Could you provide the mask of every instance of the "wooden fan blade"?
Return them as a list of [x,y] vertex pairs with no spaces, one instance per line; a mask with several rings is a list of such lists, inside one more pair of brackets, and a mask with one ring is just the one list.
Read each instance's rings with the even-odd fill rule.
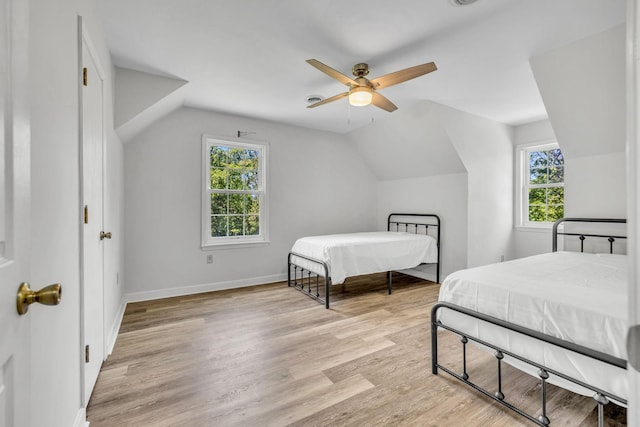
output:
[[321,62],[314,59],[310,59],[306,61],[306,62],[323,72],[329,76],[348,86],[358,86],[358,83],[351,78],[345,75],[326,65]]
[[380,89],[392,86],[406,81],[437,70],[437,68],[434,62],[428,63],[412,67],[388,74],[370,81],[374,89]]
[[377,92],[373,91],[372,96],[372,104],[376,106],[389,112],[395,111],[398,107],[394,104],[387,98]]
[[315,103],[308,106],[306,107],[309,108],[314,108],[343,98],[348,96],[350,92],[345,92],[334,96]]

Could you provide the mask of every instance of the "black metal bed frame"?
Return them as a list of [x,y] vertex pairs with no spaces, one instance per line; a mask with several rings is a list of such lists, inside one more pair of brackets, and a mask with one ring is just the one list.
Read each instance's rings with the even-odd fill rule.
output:
[[[329,266],[323,261],[308,256],[293,252],[289,252],[287,259],[288,264],[288,286],[292,287],[325,304],[325,308],[329,310],[329,290],[331,282],[329,271]],[[412,230],[417,234],[424,228],[424,235],[428,235],[430,226],[436,230],[437,253],[436,272],[436,282],[440,283],[440,246],[441,224],[440,218],[435,214],[393,213],[388,216],[387,223],[387,231],[403,231],[408,232]],[[319,275],[292,262],[293,256],[306,260],[319,266],[319,271],[324,271],[324,275]],[[392,271],[387,271],[387,277],[388,293],[392,294]],[[320,295],[320,290],[321,282],[320,277],[323,277],[324,295],[324,299]],[[416,218],[415,221],[400,220],[403,218]],[[421,217],[424,221],[417,219]],[[305,288],[305,281],[308,286]],[[293,268],[293,278],[292,275],[292,266]]]
[[[627,361],[562,339],[520,326],[485,314],[449,303],[441,302],[434,305],[431,311],[431,333],[432,373],[437,375],[439,369],[449,374],[506,407],[512,410],[538,425],[547,426],[551,423],[547,415],[546,403],[547,399],[547,379],[553,375],[592,391],[598,406],[598,427],[604,427],[604,406],[610,399],[627,405],[625,399],[535,362],[453,328],[442,323],[437,317],[437,311],[443,308],[449,309],[535,339],[619,368],[626,369]],[[541,384],[541,417],[536,418],[506,401],[502,389],[502,369],[501,364],[505,355],[512,357],[537,369]],[[470,381],[466,366],[466,346],[469,340],[491,348],[497,361],[497,391],[492,392]],[[438,328],[446,329],[460,336],[463,355],[461,375],[438,363],[438,345],[437,340]],[[626,223],[626,219],[578,218],[562,218],[554,223],[552,231],[552,247],[553,253],[557,251],[558,236],[576,236],[580,241],[581,252],[584,252],[584,241],[587,237],[606,238],[610,244],[610,253],[613,253],[613,243],[617,239],[626,239],[626,236],[618,236],[598,234],[557,231],[560,225],[567,222],[584,223]]]

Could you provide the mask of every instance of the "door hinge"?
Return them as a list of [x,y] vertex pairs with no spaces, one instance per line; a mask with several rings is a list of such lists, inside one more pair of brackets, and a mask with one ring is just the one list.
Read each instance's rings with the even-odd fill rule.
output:
[[89,354],[90,356],[90,346],[87,344],[85,347],[85,363],[89,363],[90,359]]
[[88,207],[86,204],[84,207],[84,224],[88,224]]
[[85,66],[83,69],[83,85],[86,86],[88,85],[88,70]]

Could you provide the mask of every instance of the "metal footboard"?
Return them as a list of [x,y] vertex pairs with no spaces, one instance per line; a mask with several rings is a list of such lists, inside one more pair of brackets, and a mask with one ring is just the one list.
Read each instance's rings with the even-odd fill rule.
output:
[[[551,423],[547,415],[547,379],[553,375],[585,388],[594,392],[594,398],[598,406],[598,423],[599,427],[604,427],[604,406],[610,399],[627,405],[625,399],[535,362],[477,338],[446,325],[437,319],[438,310],[444,308],[452,310],[506,329],[573,352],[619,368],[626,369],[627,364],[625,360],[533,330],[478,312],[446,302],[441,302],[434,305],[431,312],[432,373],[437,375],[439,369],[449,374],[474,388],[495,401],[512,410],[540,426],[547,426]],[[541,417],[536,418],[513,405],[505,401],[505,397],[502,391],[502,361],[505,355],[509,356],[538,369],[538,373],[541,383]],[[466,346],[469,340],[473,341],[493,349],[497,364],[497,392],[491,392],[470,381],[466,366]],[[438,363],[438,328],[442,328],[453,332],[461,337],[463,357],[461,374],[456,373]]]
[[[288,287],[292,286],[298,290],[319,301],[324,303],[327,310],[329,307],[329,289],[330,281],[329,270],[327,264],[320,260],[293,252],[289,252],[288,257]],[[292,262],[292,256],[298,257],[319,266],[324,272],[324,283],[325,297],[321,298],[319,293],[320,279],[320,275],[304,268]],[[315,292],[312,291],[312,282],[315,282]],[[307,276],[306,278],[307,288],[305,288],[305,272]],[[293,268],[293,279],[292,276],[292,266]],[[300,275],[298,277],[298,271]]]
[[[329,288],[331,281],[329,273],[328,265],[323,261],[293,252],[289,252],[288,257],[288,286],[292,287],[325,304],[325,308],[329,309]],[[299,265],[292,261],[293,256],[298,257],[319,266],[324,273],[322,276]],[[387,274],[388,293],[392,294],[392,273],[390,270]],[[320,295],[320,277],[323,277],[324,287],[324,299]],[[305,289],[305,282],[307,287]]]

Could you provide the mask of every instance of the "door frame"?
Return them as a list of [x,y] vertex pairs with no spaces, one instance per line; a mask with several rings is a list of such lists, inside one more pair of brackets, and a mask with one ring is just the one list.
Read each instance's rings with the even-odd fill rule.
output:
[[[84,190],[83,141],[83,112],[84,108],[83,101],[83,48],[86,47],[96,67],[98,77],[103,83],[101,88],[102,110],[102,130],[101,135],[102,143],[101,152],[102,174],[102,213],[103,223],[101,228],[104,229],[105,174],[106,160],[106,125],[105,78],[106,74],[90,36],[83,24],[83,18],[79,15],[78,20],[78,113],[79,173],[79,223],[80,291],[80,309],[79,314],[80,328],[79,353],[81,361],[80,375],[81,379],[80,389],[81,395],[81,407],[87,408],[88,400],[85,396],[86,379],[85,370],[85,311],[84,254],[85,250],[84,243],[85,234],[84,223]],[[101,346],[103,360],[107,353],[107,339],[105,333],[104,304],[104,250],[102,256],[102,292],[100,296],[103,307],[102,332],[102,341]]]

